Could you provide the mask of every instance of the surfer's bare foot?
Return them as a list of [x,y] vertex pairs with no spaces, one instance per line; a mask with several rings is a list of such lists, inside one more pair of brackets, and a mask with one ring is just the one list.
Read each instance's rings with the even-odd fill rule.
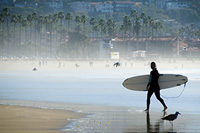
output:
[[167,109],[167,107],[164,107],[163,111],[164,113]]

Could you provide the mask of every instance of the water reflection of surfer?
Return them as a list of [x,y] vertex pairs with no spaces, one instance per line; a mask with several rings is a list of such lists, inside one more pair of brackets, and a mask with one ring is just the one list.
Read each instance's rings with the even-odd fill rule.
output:
[[160,101],[164,108],[163,112],[164,111],[167,109],[167,105],[166,107],[164,100],[160,97],[160,88],[158,82],[158,80],[160,75],[157,70],[156,68],[156,64],[155,62],[151,62],[151,67],[152,71],[150,72],[150,76],[149,83],[147,85],[146,89],[148,90],[147,99],[147,109],[144,111],[147,111],[148,113],[150,104],[150,99],[153,93],[155,93],[156,98]]
[[[152,125],[150,119],[150,115],[148,111],[146,114],[146,119],[147,129],[147,133],[156,132],[162,132],[164,131],[160,131],[164,129],[160,128],[162,122],[159,118],[156,122],[155,125]],[[162,118],[163,117],[166,115],[166,110],[165,112],[164,110]]]

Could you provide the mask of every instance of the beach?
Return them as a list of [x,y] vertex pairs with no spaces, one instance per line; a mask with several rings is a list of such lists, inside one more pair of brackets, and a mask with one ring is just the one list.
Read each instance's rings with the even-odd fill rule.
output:
[[[164,99],[168,107],[166,114],[163,113],[161,105],[153,95],[151,101],[150,113],[143,112],[146,107],[146,92],[131,91],[123,87],[122,82],[127,78],[138,75],[149,74],[150,70],[149,61],[132,61],[121,60],[121,67],[114,67],[113,63],[117,61],[110,60],[108,61],[65,61],[57,60],[52,61],[48,60],[47,61],[35,60],[34,61],[10,60],[0,61],[0,91],[0,132],[27,132],[25,133],[39,132],[97,132],[101,133],[106,132],[117,132],[121,133],[130,132],[199,132],[200,118],[199,96],[200,92],[198,88],[200,81],[200,61],[184,60],[158,60],[157,62],[159,73],[170,73],[181,74],[187,76],[189,80],[185,87],[181,86],[161,91],[162,96],[166,97]],[[165,115],[174,113],[178,110],[181,114],[174,122],[173,128],[168,121],[160,120]],[[75,64],[80,65],[77,68]],[[32,70],[36,67],[36,71]],[[178,96],[182,91],[182,95]]]
[[[28,101],[5,100],[1,100],[1,104],[5,104],[0,106],[1,121],[0,124],[0,131],[3,133],[7,133],[11,132],[15,133],[23,132],[30,133],[34,132],[39,133],[48,132],[52,133],[67,132],[73,132],[77,133],[86,132],[95,132],[104,133],[109,132],[118,133],[151,132],[199,132],[200,130],[199,124],[200,114],[196,114],[183,112],[173,123],[173,128],[168,121],[161,120],[164,116],[169,114],[170,111],[165,113],[160,110],[153,110],[147,113],[140,108],[130,107],[97,106],[93,105],[80,105],[76,104],[56,103]],[[11,105],[4,105],[9,104]],[[67,109],[68,111],[64,110]]]
[[63,132],[59,130],[61,129],[66,125],[70,123],[71,122],[67,119],[72,119],[74,120],[80,117],[83,117],[83,114],[73,112],[69,111],[48,109],[35,108],[18,106],[0,105],[0,132],[3,133],[35,133],[33,132],[42,133],[56,133]]

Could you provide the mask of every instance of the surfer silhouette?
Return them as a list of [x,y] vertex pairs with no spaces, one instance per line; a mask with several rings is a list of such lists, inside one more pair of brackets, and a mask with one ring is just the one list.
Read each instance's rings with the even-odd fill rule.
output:
[[155,93],[156,98],[160,101],[164,108],[163,112],[164,111],[166,111],[167,107],[164,101],[160,96],[160,88],[158,82],[158,81],[160,74],[159,75],[158,71],[156,67],[156,63],[155,62],[151,62],[151,67],[152,71],[150,72],[150,76],[149,81],[146,88],[148,90],[147,97],[147,109],[145,111],[149,112],[150,100],[151,97],[153,93]]

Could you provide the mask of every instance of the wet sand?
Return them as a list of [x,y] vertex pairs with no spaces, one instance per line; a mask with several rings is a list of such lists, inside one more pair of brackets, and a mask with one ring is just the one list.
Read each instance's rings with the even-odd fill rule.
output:
[[[174,122],[172,127],[169,122],[161,120],[163,116],[171,114],[176,112],[169,110],[165,113],[161,111],[153,109],[148,113],[144,112],[142,108],[126,107],[98,106],[94,105],[81,105],[77,104],[57,103],[26,101],[14,101],[1,100],[1,104],[10,104],[13,106],[4,105],[0,105],[0,132],[3,133],[24,133],[45,133],[74,132],[74,133],[81,132],[113,133],[131,133],[138,132],[142,133],[157,132],[188,132],[188,133],[200,131],[200,120],[200,114],[195,114],[188,112],[182,112]],[[57,108],[55,109],[42,109],[36,107],[51,108]],[[17,105],[22,105],[25,107],[17,106]],[[65,109],[69,109],[71,111],[66,111]]]
[[60,131],[64,126],[70,123],[69,118],[72,119],[76,119],[80,117],[83,117],[84,114],[72,112],[70,111],[59,110],[43,109],[26,107],[14,106],[4,105],[0,105],[0,132],[3,133],[52,133],[60,133],[64,131]]

